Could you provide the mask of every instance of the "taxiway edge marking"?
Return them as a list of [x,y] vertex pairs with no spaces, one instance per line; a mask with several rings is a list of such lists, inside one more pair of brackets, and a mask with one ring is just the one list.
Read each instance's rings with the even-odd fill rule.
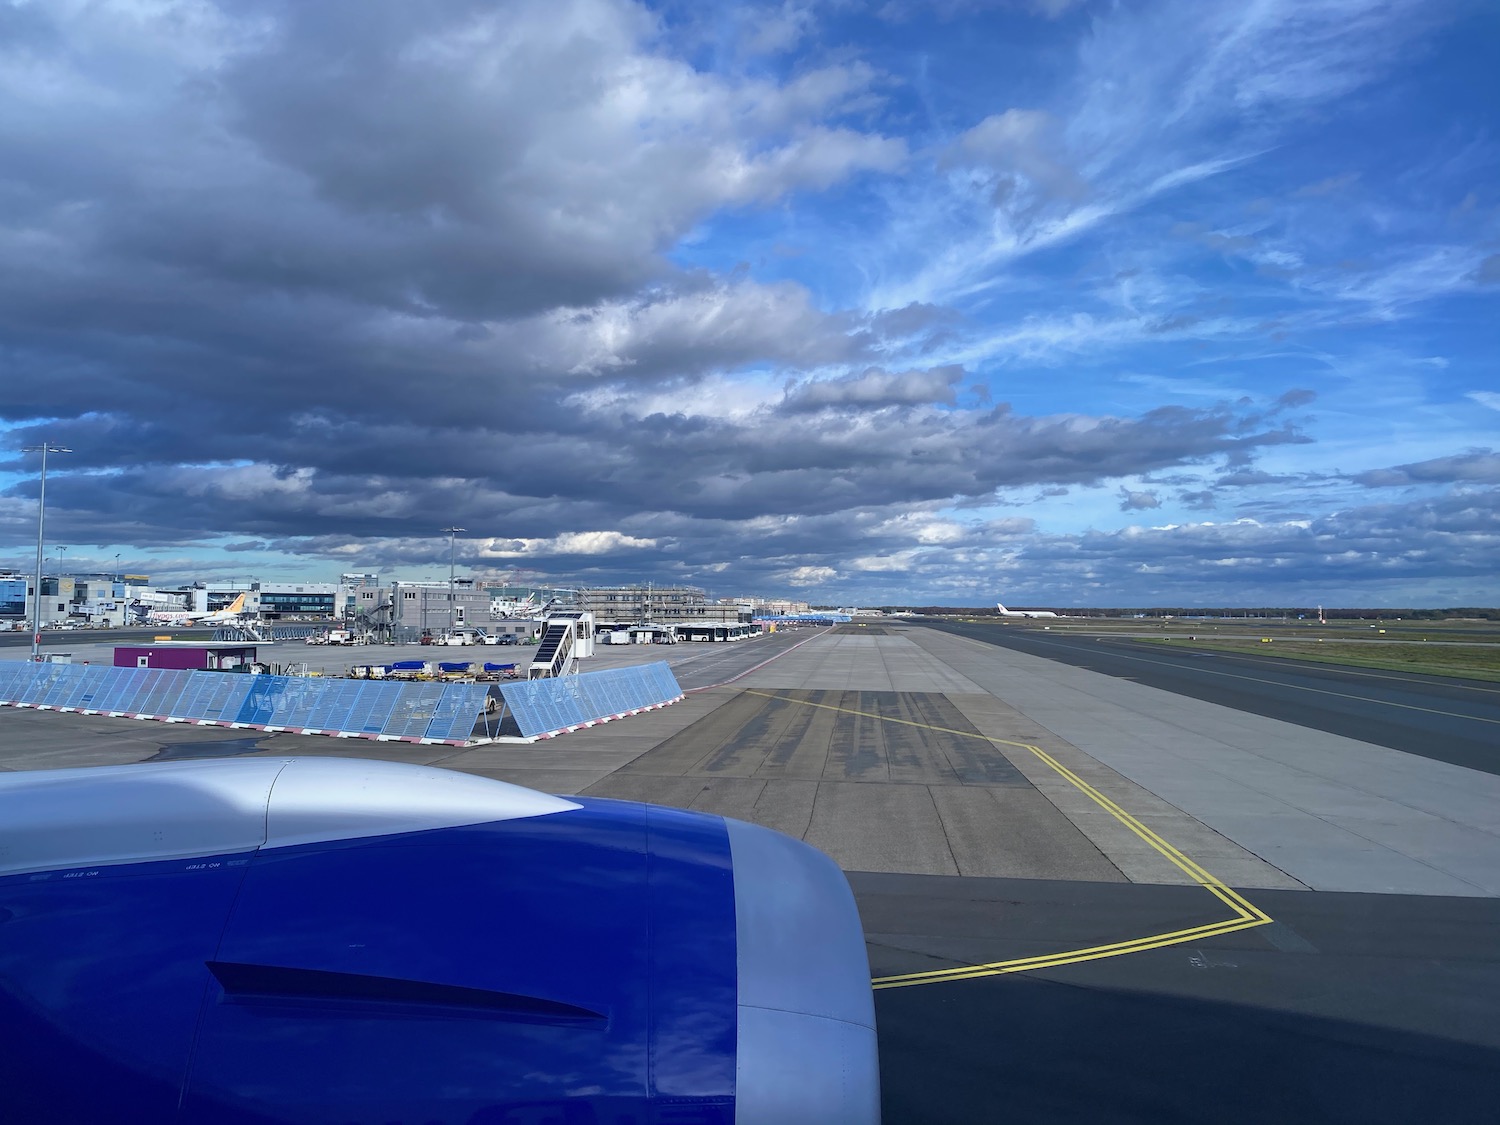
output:
[[1265,925],[1274,919],[1220,880],[1089,783],[1082,779],[1038,746],[989,736],[977,731],[960,730],[746,688],[746,694],[875,719],[1026,750],[1031,753],[1206,890],[1233,912],[1234,917],[1182,930],[1144,936],[1104,945],[991,963],[957,966],[947,969],[874,978],[871,986],[878,990],[992,976],[1058,966],[1155,949]]

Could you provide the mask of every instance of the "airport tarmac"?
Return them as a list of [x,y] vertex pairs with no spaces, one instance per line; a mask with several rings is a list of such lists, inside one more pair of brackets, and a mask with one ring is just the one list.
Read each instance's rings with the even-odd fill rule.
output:
[[1493,1121],[1500,1098],[1500,946],[1500,778],[915,626],[879,625],[803,631],[725,645],[636,646],[600,654],[611,662],[668,658],[689,694],[676,705],[542,743],[464,749],[240,732],[0,709],[0,769],[31,769],[211,753],[327,753],[432,763],[559,792],[648,800],[756,820],[819,845],[848,871],[864,918],[877,991],[887,1122],[1058,1121]]

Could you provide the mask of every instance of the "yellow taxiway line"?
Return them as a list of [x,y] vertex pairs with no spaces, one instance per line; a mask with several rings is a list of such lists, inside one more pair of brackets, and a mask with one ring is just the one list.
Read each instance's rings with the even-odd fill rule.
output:
[[1270,916],[1227,885],[1038,746],[940,726],[749,689],[746,694],[865,717],[1025,750],[1030,752],[1206,890],[1231,911],[1232,917],[1194,927],[1144,936],[1103,945],[989,963],[957,966],[953,968],[875,978],[872,983],[877,990],[994,976],[1060,966],[1176,945],[1272,923]]

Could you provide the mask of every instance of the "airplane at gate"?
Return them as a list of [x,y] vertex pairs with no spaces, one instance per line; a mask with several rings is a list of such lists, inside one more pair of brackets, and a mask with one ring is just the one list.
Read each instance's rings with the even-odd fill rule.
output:
[[230,605],[221,610],[199,614],[189,611],[149,611],[144,617],[145,623],[187,626],[198,624],[217,624],[238,621],[245,612],[244,605],[247,596],[241,592]]

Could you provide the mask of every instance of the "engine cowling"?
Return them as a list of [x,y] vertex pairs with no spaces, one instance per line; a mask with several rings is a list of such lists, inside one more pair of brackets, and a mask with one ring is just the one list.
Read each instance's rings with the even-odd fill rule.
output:
[[40,1122],[347,1123],[655,1122],[758,1125],[879,1121],[874,1011],[859,919],[842,872],[820,852],[781,834],[725,818],[629,802],[559,798],[452,771],[360,760],[247,758],[9,774],[0,780],[0,1088],[15,1119]]

